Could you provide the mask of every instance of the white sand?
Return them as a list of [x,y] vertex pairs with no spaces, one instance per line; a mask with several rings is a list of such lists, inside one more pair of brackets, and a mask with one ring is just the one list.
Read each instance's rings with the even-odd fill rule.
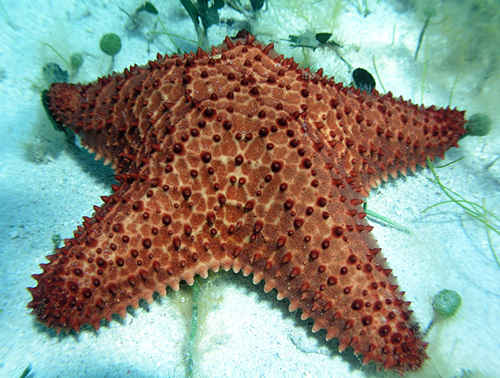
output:
[[[137,32],[127,32],[124,26],[131,20],[117,5],[132,15],[139,1],[54,1],[1,0],[13,24],[0,17],[0,234],[2,263],[0,267],[0,377],[19,377],[28,364],[32,366],[31,377],[186,377],[191,304],[188,286],[137,310],[131,310],[125,320],[103,324],[98,333],[88,328],[79,333],[59,336],[39,325],[26,307],[32,296],[25,288],[36,284],[30,275],[41,271],[38,266],[53,249],[52,236],[71,237],[83,215],[92,215],[92,205],[101,203],[99,196],[108,194],[113,173],[81,148],[66,145],[63,134],[53,130],[41,105],[42,67],[49,62],[58,63],[65,71],[70,68],[43,43],[53,45],[67,60],[73,52],[82,52],[86,60],[73,81],[89,82],[106,73],[111,60],[99,51],[98,42],[103,33],[114,32],[120,35],[123,46],[113,65],[117,72],[134,63],[143,65],[158,52],[171,53],[176,51],[168,36],[157,36],[149,45],[143,33],[153,28],[154,16]],[[427,337],[430,360],[413,377],[496,377],[500,369],[500,269],[491,254],[485,228],[452,203],[422,214],[423,209],[446,199],[441,190],[427,179],[432,177],[429,170],[420,170],[415,174],[385,183],[368,198],[369,208],[412,230],[410,235],[372,220],[376,237],[415,313],[415,317],[425,329],[433,317],[431,298],[444,287],[459,292],[463,304],[454,318],[437,322]],[[453,92],[453,106],[473,112],[487,112],[493,120],[493,131],[485,138],[468,137],[460,143],[462,148],[448,151],[446,163],[465,156],[464,160],[438,171],[444,184],[479,204],[485,197],[487,207],[496,212],[500,196],[500,162],[485,169],[500,153],[498,78],[496,71],[480,86],[487,64],[479,58],[477,64],[461,67],[435,63],[444,60],[454,36],[438,34],[444,24],[429,26],[418,60],[412,59],[424,19],[412,9],[396,12],[391,4],[368,0],[371,14],[363,18],[351,3],[335,18],[329,1],[304,1],[298,10],[281,7],[274,1],[249,23],[262,42],[277,41],[308,31],[335,33],[333,38],[345,48],[338,50],[353,68],[361,66],[373,73],[372,56],[376,58],[379,74],[386,90],[420,103],[424,60],[429,59],[426,73],[424,103],[447,107],[454,79],[462,74]],[[347,377],[394,376],[360,364],[350,349],[338,354],[336,341],[324,342],[325,332],[311,333],[309,321],[302,322],[298,313],[288,313],[286,302],[276,301],[275,292],[265,295],[262,284],[254,286],[250,278],[224,272],[213,276],[201,290],[198,334],[193,355],[196,377]],[[276,45],[276,50],[301,62],[306,52],[309,65],[343,81],[350,81],[350,72],[331,48],[291,49],[287,41]],[[197,39],[192,22],[177,0],[155,4],[168,31],[192,39]],[[234,34],[243,24],[244,18],[236,11],[223,10],[224,19],[236,18],[240,23],[210,27],[208,44],[219,44],[225,34]],[[196,48],[196,44],[173,38],[183,51]],[[500,238],[492,233],[492,242],[500,253]],[[490,57],[490,51],[480,51],[479,56]],[[43,163],[33,163],[33,156]]]

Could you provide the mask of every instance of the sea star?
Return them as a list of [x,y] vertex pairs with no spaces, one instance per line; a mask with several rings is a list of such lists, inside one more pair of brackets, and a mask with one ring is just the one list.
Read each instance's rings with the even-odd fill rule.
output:
[[276,288],[279,299],[289,298],[291,311],[301,308],[303,319],[314,319],[313,333],[325,328],[328,339],[339,338],[341,351],[350,345],[367,362],[402,372],[419,368],[427,356],[416,325],[411,322],[409,309],[389,270],[385,268],[361,205],[370,188],[417,165],[425,166],[426,157],[442,156],[464,132],[464,112],[448,109],[423,108],[385,94],[360,92],[305,69],[275,53],[271,44],[263,48],[249,34],[234,40],[226,37],[223,47],[174,57],[160,55],[145,68],[134,66],[122,74],[99,78],[96,84],[54,84],[43,98],[55,122],[79,134],[83,145],[114,168],[119,185],[112,185],[113,195],[102,197],[104,205],[96,208],[93,218],[84,217],[83,225],[41,266],[44,272],[33,276],[39,284],[30,290],[34,299],[29,304],[38,320],[58,331],[80,330],[81,325],[90,323],[97,330],[102,319],[110,320],[113,312],[125,317],[127,305],[136,308],[141,297],[152,303],[154,291],[166,296],[167,285],[178,291],[181,279],[192,285],[196,274],[206,277],[209,270],[230,269],[252,275],[255,284],[264,279],[266,293]]

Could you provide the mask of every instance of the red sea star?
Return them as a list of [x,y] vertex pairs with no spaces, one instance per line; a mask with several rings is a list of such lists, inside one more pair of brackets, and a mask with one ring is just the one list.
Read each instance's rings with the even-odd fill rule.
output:
[[55,121],[80,135],[85,146],[115,168],[118,185],[113,185],[113,195],[102,197],[105,204],[96,208],[93,218],[84,217],[83,226],[41,266],[44,272],[34,276],[39,285],[30,289],[33,299],[29,305],[40,321],[59,331],[79,330],[81,325],[90,323],[98,330],[102,318],[110,320],[113,312],[125,317],[128,304],[136,308],[141,297],[151,303],[155,291],[165,296],[167,285],[177,290],[182,279],[192,284],[196,273],[206,278],[208,270],[231,269],[252,275],[255,283],[265,279],[265,292],[277,289],[279,299],[290,299],[290,310],[303,309],[302,319],[313,318],[313,330],[326,329],[327,339],[340,338],[340,351],[351,345],[365,362],[374,361],[381,366],[401,372],[419,368],[426,358],[425,345],[410,318],[411,312],[381,259],[361,205],[370,188],[406,169],[415,170],[417,163],[425,167],[425,157],[442,156],[464,132],[464,113],[448,109],[423,108],[403,100],[347,88],[306,69],[297,69],[297,63],[274,53],[272,44],[263,48],[249,35],[236,41],[226,38],[223,48],[171,57],[161,56],[146,69],[135,66],[120,75],[109,76],[86,86],[62,83],[53,85],[44,100]]

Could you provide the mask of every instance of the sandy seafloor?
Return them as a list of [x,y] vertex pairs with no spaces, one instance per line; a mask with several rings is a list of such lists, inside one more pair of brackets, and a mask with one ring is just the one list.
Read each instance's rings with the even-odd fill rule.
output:
[[[47,87],[41,68],[52,61],[68,72],[72,82],[89,82],[107,73],[111,60],[99,50],[99,38],[109,31],[121,36],[123,47],[114,62],[114,71],[155,58],[157,52],[172,54],[176,49],[172,41],[183,51],[196,49],[197,36],[192,22],[178,1],[153,1],[167,30],[179,38],[158,34],[148,42],[147,33],[154,30],[157,16],[145,14],[138,29],[131,31],[131,16],[141,1],[52,1],[2,0],[0,31],[0,377],[19,377],[28,365],[32,367],[29,377],[188,377],[188,354],[193,361],[192,377],[375,377],[398,376],[361,364],[350,349],[340,354],[335,340],[326,343],[324,330],[313,335],[309,321],[301,321],[299,312],[289,313],[287,300],[277,301],[275,291],[265,295],[262,284],[253,285],[251,278],[229,272],[215,274],[201,287],[199,328],[190,352],[188,345],[191,318],[191,290],[186,286],[136,310],[130,309],[127,319],[103,323],[98,333],[87,327],[78,334],[58,335],[37,323],[26,306],[32,297],[25,287],[36,285],[30,275],[41,271],[38,265],[54,250],[53,235],[69,239],[84,215],[92,215],[92,205],[101,203],[99,196],[109,194],[114,174],[83,149],[66,143],[62,133],[54,131],[40,103],[41,90]],[[261,12],[249,18],[227,7],[219,12],[224,23],[210,27],[206,44],[219,44],[227,33],[233,35],[242,27],[250,28],[263,42],[276,41],[276,50],[288,56],[293,54],[297,60],[349,84],[351,79],[349,67],[339,59],[338,51],[353,68],[362,66],[374,74],[372,56],[376,59],[379,76],[386,90],[420,104],[422,93],[425,105],[448,106],[454,80],[452,107],[467,110],[467,115],[484,111],[493,119],[493,129],[487,137],[467,137],[446,154],[446,162],[466,157],[459,162],[438,171],[443,183],[472,201],[483,204],[499,216],[500,186],[500,162],[487,167],[500,154],[499,95],[499,74],[494,68],[496,47],[487,41],[491,36],[476,35],[480,30],[494,33],[497,26],[470,31],[478,39],[465,41],[461,35],[443,34],[444,24],[460,23],[465,16],[451,16],[441,7],[429,25],[417,61],[413,57],[424,19],[420,6],[406,7],[397,2],[367,1],[371,13],[365,17],[354,6],[364,2],[348,1],[336,16],[330,1],[269,2]],[[445,287],[461,294],[462,306],[452,319],[437,320],[427,336],[429,359],[419,372],[404,374],[409,377],[500,377],[500,269],[492,255],[484,226],[470,217],[455,204],[443,205],[422,214],[427,207],[446,199],[442,191],[427,179],[432,178],[430,170],[419,169],[416,173],[384,183],[367,199],[369,208],[410,229],[409,234],[372,219],[373,231],[420,325],[425,329],[434,316],[430,298]],[[291,48],[288,36],[329,31],[343,47]],[[477,43],[475,53],[459,66],[450,49],[457,48],[453,38],[460,38],[463,44]],[[84,54],[84,64],[77,72],[72,72],[66,63],[43,43],[51,44],[66,60],[74,51]],[[447,6],[456,10],[472,2],[447,0]],[[500,238],[491,231],[492,243],[500,253]],[[483,21],[498,24],[498,13]],[[377,78],[377,90],[383,91]]]

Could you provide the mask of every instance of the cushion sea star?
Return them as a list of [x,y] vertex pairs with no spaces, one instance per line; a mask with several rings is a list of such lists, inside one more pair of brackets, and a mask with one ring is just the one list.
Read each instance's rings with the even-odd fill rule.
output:
[[54,84],[43,98],[50,113],[60,127],[68,127],[81,136],[83,144],[115,169],[118,185],[112,185],[113,195],[102,197],[104,205],[96,208],[93,218],[84,217],[83,225],[42,266],[43,272],[34,276],[39,285],[30,289],[33,299],[29,305],[40,321],[58,331],[76,330],[89,323],[98,329],[102,318],[110,320],[113,312],[125,317],[128,304],[136,308],[141,297],[151,303],[154,291],[166,296],[167,285],[177,291],[181,279],[192,285],[196,273],[206,278],[208,270],[242,270],[244,275],[252,273],[255,284],[264,279],[266,292],[276,288],[279,299],[289,298],[291,311],[301,308],[303,319],[314,319],[313,331],[325,328],[328,338],[339,338],[341,351],[349,346],[362,355],[364,364],[374,360],[379,366],[401,372],[419,368],[427,356],[416,325],[411,322],[408,306],[383,262],[361,206],[371,187],[410,168],[414,172],[417,164],[424,166],[426,157],[443,156],[464,132],[464,113],[449,109],[426,108],[373,91],[369,93],[349,88],[306,69],[297,69],[296,63],[255,42],[251,34],[235,40],[226,37],[224,47],[178,56],[160,56],[146,68],[135,66],[121,74],[100,78],[94,85]]

